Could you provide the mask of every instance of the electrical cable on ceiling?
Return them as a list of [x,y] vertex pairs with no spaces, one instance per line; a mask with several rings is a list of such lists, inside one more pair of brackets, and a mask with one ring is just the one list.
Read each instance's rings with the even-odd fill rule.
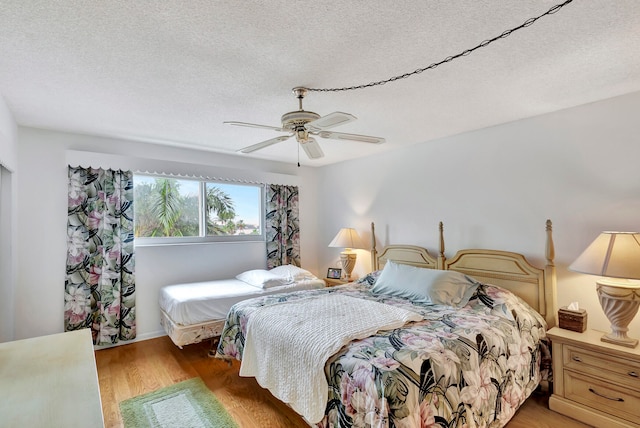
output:
[[499,35],[490,39],[485,40],[473,48],[467,49],[455,55],[449,56],[438,62],[433,63],[426,67],[417,69],[415,71],[392,77],[387,79],[360,85],[336,88],[313,88],[305,87],[306,91],[323,92],[336,92],[360,89],[382,85],[419,74],[425,71],[434,69],[438,66],[469,54],[492,43],[499,39],[504,39],[516,31],[530,26],[542,17],[556,13],[562,8],[574,0],[566,0],[565,2],[555,5],[546,12],[538,16],[526,20],[523,24],[503,32]]

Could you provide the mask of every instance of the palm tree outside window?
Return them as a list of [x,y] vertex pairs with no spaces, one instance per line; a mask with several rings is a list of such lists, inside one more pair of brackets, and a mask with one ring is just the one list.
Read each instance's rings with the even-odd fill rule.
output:
[[151,242],[173,238],[181,240],[232,240],[250,238],[263,239],[262,222],[263,186],[256,184],[229,184],[231,183],[135,174],[134,179],[134,193],[136,201],[135,222],[135,237],[144,239]]

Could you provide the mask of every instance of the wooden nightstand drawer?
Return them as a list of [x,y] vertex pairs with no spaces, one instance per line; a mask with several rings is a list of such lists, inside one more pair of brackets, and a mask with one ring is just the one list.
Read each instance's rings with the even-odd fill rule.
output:
[[622,386],[618,386],[611,382],[566,370],[564,373],[564,378],[565,398],[582,404],[601,411],[630,421],[637,422],[640,418],[640,394],[636,391],[630,390]]
[[615,384],[623,385],[640,392],[640,362],[611,357],[605,354],[593,352],[569,345],[563,347],[563,358],[564,368],[591,375],[597,378],[604,378]]
[[590,330],[581,333],[554,327],[547,332],[547,336],[551,339],[553,352],[554,392],[549,399],[549,407],[554,410],[592,426],[600,428],[640,428],[640,378],[636,377],[640,372],[640,348],[627,348],[601,341],[602,332]]

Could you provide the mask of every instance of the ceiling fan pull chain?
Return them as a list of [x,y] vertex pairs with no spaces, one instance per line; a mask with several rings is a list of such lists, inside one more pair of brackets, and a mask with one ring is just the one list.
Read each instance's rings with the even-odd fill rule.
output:
[[499,35],[487,40],[485,40],[473,48],[467,49],[455,55],[449,56],[438,62],[433,63],[426,67],[417,69],[415,71],[396,76],[383,80],[372,82],[365,84],[346,87],[332,88],[302,88],[307,91],[320,92],[336,92],[361,89],[377,86],[407,78],[425,71],[434,69],[440,65],[451,61],[460,57],[466,56],[478,49],[486,46],[499,39],[506,38],[514,32],[523,28],[530,26],[542,17],[556,13],[562,8],[574,0],[567,0],[552,7],[546,12],[536,17],[530,18],[520,25],[511,29],[504,31]]

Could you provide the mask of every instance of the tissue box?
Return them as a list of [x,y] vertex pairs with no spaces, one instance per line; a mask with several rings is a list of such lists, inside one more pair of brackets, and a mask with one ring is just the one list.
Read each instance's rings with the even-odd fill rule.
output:
[[586,310],[582,309],[577,310],[569,310],[566,306],[559,308],[558,313],[559,327],[561,328],[570,330],[578,332],[585,332],[587,325],[587,314]]

